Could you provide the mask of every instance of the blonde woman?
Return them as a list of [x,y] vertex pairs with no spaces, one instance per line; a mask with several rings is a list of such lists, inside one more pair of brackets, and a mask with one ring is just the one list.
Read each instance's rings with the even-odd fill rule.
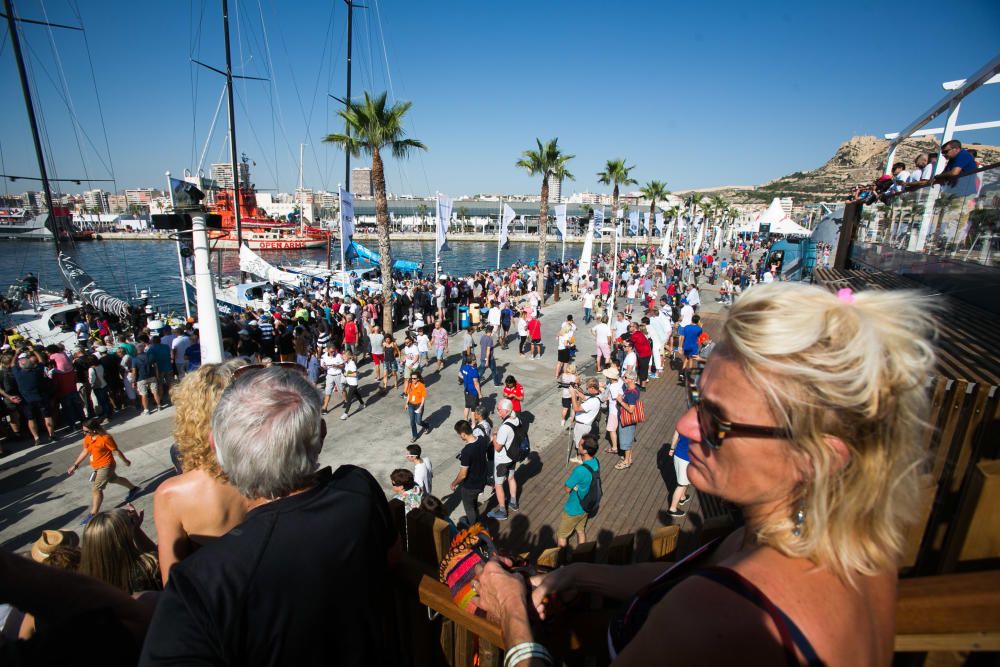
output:
[[180,453],[182,473],[163,482],[154,493],[154,521],[157,529],[159,558],[163,583],[167,582],[170,568],[207,541],[222,536],[242,521],[246,513],[246,502],[237,489],[228,483],[208,439],[212,414],[225,388],[230,384],[237,369],[247,365],[243,359],[235,359],[222,364],[207,364],[185,376],[173,393],[176,411],[174,436]]
[[138,515],[122,508],[96,514],[88,524],[84,532],[81,550],[80,573],[90,576],[116,587],[130,595],[148,591],[157,591],[162,589],[156,555],[153,551],[153,546],[145,535],[141,533],[137,524]]
[[809,285],[776,282],[751,288],[733,305],[717,346],[691,392],[692,407],[681,417],[677,431],[690,439],[688,479],[698,491],[716,495],[741,507],[745,525],[676,563],[623,566],[573,564],[536,579],[530,594],[521,579],[492,562],[485,567],[478,582],[479,605],[500,618],[509,652],[532,639],[527,607],[529,599],[544,620],[555,611],[546,604],[583,590],[625,602],[607,635],[613,666],[656,664],[669,646],[671,663],[725,665],[770,664],[887,665],[892,662],[898,558],[917,509],[928,398],[924,384],[934,365],[932,301],[905,291],[831,292]]

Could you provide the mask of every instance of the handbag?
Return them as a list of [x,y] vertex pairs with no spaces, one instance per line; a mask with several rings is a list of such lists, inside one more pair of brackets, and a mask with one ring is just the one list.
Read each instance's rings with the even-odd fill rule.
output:
[[618,417],[619,424],[623,426],[631,426],[645,421],[644,406],[644,402],[640,399],[633,407],[634,411],[632,412],[620,407]]

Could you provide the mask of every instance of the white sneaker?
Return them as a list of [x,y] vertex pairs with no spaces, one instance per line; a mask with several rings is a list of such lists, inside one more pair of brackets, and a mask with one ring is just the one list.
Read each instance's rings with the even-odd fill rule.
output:
[[348,419],[348,415],[347,414],[343,414],[340,416],[340,420],[346,420]]

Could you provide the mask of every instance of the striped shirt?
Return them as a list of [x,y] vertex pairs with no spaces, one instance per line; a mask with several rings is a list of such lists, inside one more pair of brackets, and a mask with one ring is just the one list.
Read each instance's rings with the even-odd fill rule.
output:
[[274,335],[274,331],[273,326],[270,320],[260,320],[258,327],[260,331],[262,340],[268,340],[273,339]]

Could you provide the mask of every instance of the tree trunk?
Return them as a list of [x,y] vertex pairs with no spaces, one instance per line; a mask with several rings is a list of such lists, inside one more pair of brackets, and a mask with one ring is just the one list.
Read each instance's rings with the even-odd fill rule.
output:
[[541,272],[544,266],[546,258],[547,230],[548,202],[549,193],[548,174],[543,176],[540,197],[540,211],[537,268],[539,272],[539,283],[541,280]]
[[653,244],[653,229],[655,214],[656,201],[654,197],[651,204],[647,220],[647,243],[646,241],[647,248]]
[[393,291],[392,268],[393,261],[391,251],[388,204],[387,204],[384,168],[378,147],[373,147],[372,160],[372,177],[376,209],[376,217],[381,276],[382,283],[383,331],[389,334],[393,333],[392,306],[391,295]]

